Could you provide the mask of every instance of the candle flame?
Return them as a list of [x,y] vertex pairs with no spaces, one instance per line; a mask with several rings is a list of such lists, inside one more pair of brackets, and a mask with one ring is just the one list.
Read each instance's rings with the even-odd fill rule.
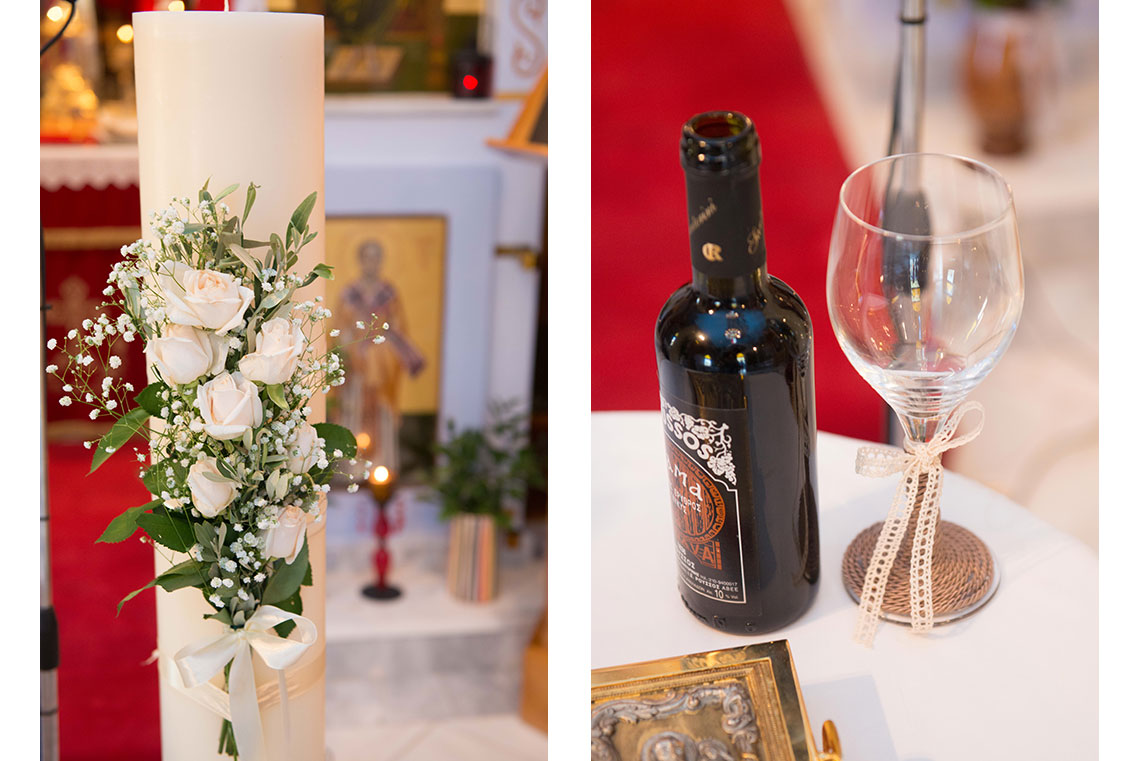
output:
[[129,24],[124,24],[117,29],[116,36],[121,43],[128,44],[133,40],[133,27]]
[[390,472],[388,468],[382,465],[377,467],[371,472],[370,479],[373,483],[380,484],[384,484],[388,482],[390,478]]
[[356,442],[359,449],[366,449],[371,445],[372,441],[370,434],[366,432],[360,432],[356,434]]
[[64,11],[62,7],[58,5],[53,5],[47,12],[47,18],[54,22],[60,21],[64,15]]
[[168,11],[185,11],[185,3],[181,0],[172,0],[168,5]]

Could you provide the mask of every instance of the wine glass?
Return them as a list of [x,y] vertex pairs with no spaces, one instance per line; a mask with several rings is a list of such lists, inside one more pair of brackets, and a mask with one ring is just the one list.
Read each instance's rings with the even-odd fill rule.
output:
[[[834,331],[850,363],[893,409],[902,423],[911,455],[942,445],[952,433],[947,424],[972,389],[985,377],[1008,347],[1020,318],[1024,293],[1019,241],[1011,189],[994,169],[969,158],[929,153],[890,155],[857,169],[842,185],[830,248],[827,282],[828,308]],[[977,610],[991,598],[998,584],[997,568],[985,544],[965,528],[938,519],[941,468],[906,469],[896,501],[920,502],[930,485],[933,495],[932,520],[917,528],[920,509],[911,510],[884,588],[868,588],[868,596],[882,596],[878,617],[913,624],[918,619],[910,564],[922,562],[912,551],[916,534],[932,546],[929,556],[932,593],[927,591],[926,625],[950,622]],[[871,566],[882,567],[873,550],[888,541],[880,523],[857,535],[845,554],[843,573],[848,592],[859,602]],[[893,506],[889,519],[901,533],[902,522]]]

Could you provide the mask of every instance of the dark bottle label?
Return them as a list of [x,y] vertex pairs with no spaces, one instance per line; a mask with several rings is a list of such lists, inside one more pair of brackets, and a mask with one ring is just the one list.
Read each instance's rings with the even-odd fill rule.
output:
[[746,457],[742,449],[746,441],[747,411],[743,409],[700,409],[683,401],[662,395],[662,410],[666,439],[668,477],[673,514],[679,579],[697,594],[725,603],[746,603],[741,532],[741,506],[750,504],[750,487]]
[[691,253],[693,268],[711,277],[726,278],[738,277],[765,265],[765,249],[758,174],[755,168],[744,168],[732,171],[714,173],[694,171],[686,173],[686,182]]

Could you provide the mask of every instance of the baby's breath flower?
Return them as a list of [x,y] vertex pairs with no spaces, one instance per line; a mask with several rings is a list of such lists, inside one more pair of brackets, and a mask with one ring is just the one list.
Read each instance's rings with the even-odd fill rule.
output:
[[59,399],[59,405],[66,407],[72,405],[72,399],[69,397],[63,397]]

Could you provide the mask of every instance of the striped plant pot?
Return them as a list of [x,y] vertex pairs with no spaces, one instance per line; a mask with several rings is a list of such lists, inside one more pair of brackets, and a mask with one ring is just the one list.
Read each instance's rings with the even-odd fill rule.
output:
[[449,593],[455,598],[475,602],[485,602],[494,598],[498,591],[498,543],[499,533],[493,517],[486,515],[465,514],[451,518],[447,573]]

